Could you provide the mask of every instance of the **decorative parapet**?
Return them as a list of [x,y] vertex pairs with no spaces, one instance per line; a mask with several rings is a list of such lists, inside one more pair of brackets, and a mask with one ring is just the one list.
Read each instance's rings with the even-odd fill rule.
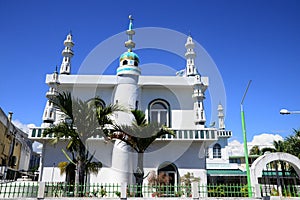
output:
[[[164,136],[157,140],[193,140],[206,141],[210,140],[210,141],[219,139],[217,138],[220,137],[229,137],[233,136],[231,131],[223,130],[218,130],[214,128],[203,128],[205,129],[197,130],[186,130],[188,129],[180,130],[173,130],[175,134],[175,136],[171,135]],[[29,138],[33,140],[44,140],[53,139],[54,135],[51,135],[43,136],[43,130],[46,128],[39,127],[35,127],[30,129]],[[100,135],[96,135],[90,139],[104,139],[104,137]]]

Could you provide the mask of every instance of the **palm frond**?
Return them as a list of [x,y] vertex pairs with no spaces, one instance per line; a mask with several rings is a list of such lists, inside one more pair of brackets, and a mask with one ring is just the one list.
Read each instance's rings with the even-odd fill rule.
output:
[[135,120],[133,121],[135,122],[137,126],[145,126],[147,125],[147,121],[145,115],[145,113],[143,111],[139,110],[132,110],[131,112],[133,115]]
[[62,151],[65,156],[68,160],[69,162],[75,165],[77,165],[75,163],[64,150],[63,148]]
[[[136,117],[137,115],[136,120],[137,118],[139,122],[140,123],[136,122],[131,125],[114,125],[112,131],[111,129],[109,137],[112,139],[118,139],[124,142],[128,145],[132,147],[133,149],[139,153],[143,153],[156,139],[166,135],[175,135],[173,131],[159,124],[155,123],[151,123],[147,124],[145,120],[145,116],[142,111],[137,110],[133,112]],[[141,126],[137,125],[140,124]]]
[[50,101],[58,107],[66,116],[72,120],[73,120],[73,113],[72,98],[71,93],[67,92],[63,92],[61,93],[60,93],[56,96],[50,99]]
[[67,167],[69,163],[70,162],[62,161],[64,162],[60,162],[58,163],[58,167],[60,170],[60,175],[64,174],[66,171]]
[[88,163],[87,163],[86,167],[86,171],[89,173],[98,174],[99,169],[101,169],[103,165],[102,164],[101,162],[90,162]]

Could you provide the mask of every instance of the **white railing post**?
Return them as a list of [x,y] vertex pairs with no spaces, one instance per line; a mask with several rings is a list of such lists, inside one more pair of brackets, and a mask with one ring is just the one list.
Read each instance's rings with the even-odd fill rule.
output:
[[255,198],[261,198],[260,184],[255,184],[254,187],[254,194]]
[[37,199],[44,199],[45,195],[45,182],[39,182],[38,192],[37,197]]
[[194,181],[196,182],[192,182],[191,186],[192,186],[191,190],[192,188],[192,198],[195,199],[199,199],[199,195],[198,182]]
[[126,182],[122,182],[121,185],[121,193],[120,198],[123,199],[127,199],[127,183]]

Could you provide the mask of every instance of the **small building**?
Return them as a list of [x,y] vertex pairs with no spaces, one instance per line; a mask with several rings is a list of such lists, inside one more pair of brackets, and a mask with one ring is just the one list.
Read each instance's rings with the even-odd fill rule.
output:
[[21,174],[29,169],[29,161],[31,156],[32,150],[32,142],[28,139],[28,135],[24,132],[15,126],[11,121],[12,117],[11,111],[7,117],[0,107],[0,156],[1,160],[0,161],[0,175],[2,179],[16,180]]

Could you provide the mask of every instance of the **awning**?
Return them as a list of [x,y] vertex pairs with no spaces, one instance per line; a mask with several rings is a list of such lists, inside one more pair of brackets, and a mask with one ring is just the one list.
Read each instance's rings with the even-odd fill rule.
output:
[[243,171],[239,169],[208,169],[207,171],[207,175],[212,176],[246,176],[246,171]]

